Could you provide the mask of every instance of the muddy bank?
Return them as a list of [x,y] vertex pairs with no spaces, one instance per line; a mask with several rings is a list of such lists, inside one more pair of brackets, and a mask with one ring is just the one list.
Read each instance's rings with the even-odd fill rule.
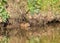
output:
[[[24,27],[27,31],[28,30],[31,28],[28,29],[27,27],[35,27],[33,26],[39,27],[37,26],[42,27],[48,24],[52,23],[56,23],[60,22],[60,13],[56,12],[55,14],[50,8],[49,11],[41,11],[41,12],[37,14],[31,15],[29,10],[27,8],[27,0],[9,0],[7,1],[7,5],[6,9],[9,14],[10,18],[8,19],[7,23],[3,23],[2,22],[3,26],[0,26],[5,28],[8,29],[6,30],[11,29],[9,30],[14,29],[12,30],[17,29],[17,30],[22,29],[23,31]],[[24,29],[24,31],[25,31],[25,30]]]
[[19,25],[21,23],[26,22],[30,24],[32,26],[44,25],[48,23],[48,22],[55,21],[60,21],[60,13],[58,12],[54,13],[50,8],[48,11],[42,11],[38,14],[35,14],[31,15],[29,9],[27,9],[27,0],[8,0],[7,3],[8,7],[6,9],[8,12],[10,16],[9,22],[14,25],[16,24]]

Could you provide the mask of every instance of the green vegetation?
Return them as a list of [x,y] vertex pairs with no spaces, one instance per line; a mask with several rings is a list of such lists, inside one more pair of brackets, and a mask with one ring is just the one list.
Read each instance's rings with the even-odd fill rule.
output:
[[27,41],[26,43],[40,43],[40,37],[36,36],[37,37],[34,36],[32,37],[28,40]]
[[1,17],[3,22],[6,22],[7,18],[9,18],[8,12],[5,10],[4,6],[7,2],[6,1],[8,0],[0,0],[0,17]]
[[4,36],[0,41],[0,43],[8,43],[8,39],[9,41],[8,37]]
[[28,9],[30,9],[30,12],[33,13],[38,13],[42,11],[49,11],[50,10],[55,14],[60,12],[60,0],[28,0]]
[[[35,36],[37,37],[34,36],[30,38],[30,39],[25,42],[28,43],[60,43],[60,36],[58,32],[56,33],[55,33],[49,37],[47,34],[46,36],[42,35],[41,37]],[[58,34],[57,35],[57,33],[58,33]]]

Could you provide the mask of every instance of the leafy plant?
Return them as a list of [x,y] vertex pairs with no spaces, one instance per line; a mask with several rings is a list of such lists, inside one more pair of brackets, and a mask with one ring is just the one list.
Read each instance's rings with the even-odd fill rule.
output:
[[[28,0],[28,9],[30,9],[30,11],[33,15],[34,13],[39,13],[40,11],[49,11],[50,8],[53,12],[56,13],[56,11],[58,10],[58,12],[60,12],[59,10],[60,10],[60,0]],[[59,10],[58,10],[59,9]]]
[[7,18],[9,18],[8,12],[5,10],[4,5],[4,4],[8,3],[6,1],[8,0],[0,0],[0,17],[1,17],[3,22],[6,22],[7,20]]
[[38,1],[36,0],[28,0],[28,8],[32,14],[40,12],[39,11],[39,7],[41,6],[37,7],[38,6],[36,2]]

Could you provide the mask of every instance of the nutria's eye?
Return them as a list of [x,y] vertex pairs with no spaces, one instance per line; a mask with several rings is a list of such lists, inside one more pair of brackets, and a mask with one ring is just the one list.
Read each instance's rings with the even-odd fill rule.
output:
[[6,5],[5,8],[8,8],[8,5]]

